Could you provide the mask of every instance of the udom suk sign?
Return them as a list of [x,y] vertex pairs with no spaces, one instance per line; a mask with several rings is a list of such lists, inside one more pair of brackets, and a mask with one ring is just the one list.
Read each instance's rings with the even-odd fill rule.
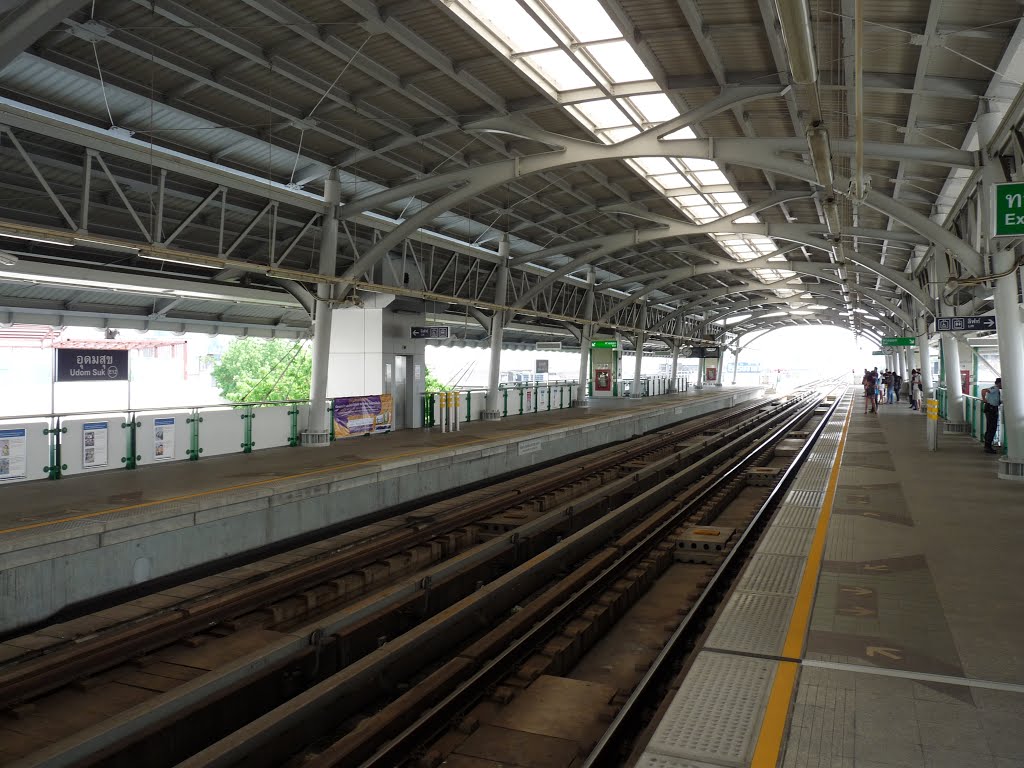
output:
[[56,382],[84,381],[127,381],[129,372],[129,350],[106,349],[56,348],[55,378]]

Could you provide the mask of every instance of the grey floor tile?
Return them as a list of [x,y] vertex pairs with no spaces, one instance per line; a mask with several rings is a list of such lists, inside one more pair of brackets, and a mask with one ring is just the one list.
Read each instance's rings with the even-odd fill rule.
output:
[[982,712],[981,719],[991,753],[996,756],[1008,758],[1019,759],[1024,755],[1024,727],[1020,718],[1014,714]]
[[997,756],[995,759],[995,768],[1024,768],[1024,759],[1003,758]]
[[999,712],[1007,714],[1014,714],[1024,722],[1024,694],[985,688],[972,688],[972,693],[980,709],[986,712]]
[[994,759],[988,754],[969,751],[964,751],[941,749],[925,748],[924,754],[925,762],[925,768],[995,768]]
[[913,736],[904,741],[895,740],[891,738],[881,739],[858,733],[856,737],[855,748],[855,759],[864,760],[908,768],[923,768],[923,751],[920,745]]
[[989,750],[987,737],[979,722],[968,721],[956,723],[942,723],[920,722],[918,726],[922,746],[926,749],[931,748],[947,750],[955,750],[988,754]]
[[965,703],[945,703],[929,701],[914,700],[914,710],[919,721],[955,727],[963,726],[967,724],[979,727],[981,723],[978,711],[975,706]]

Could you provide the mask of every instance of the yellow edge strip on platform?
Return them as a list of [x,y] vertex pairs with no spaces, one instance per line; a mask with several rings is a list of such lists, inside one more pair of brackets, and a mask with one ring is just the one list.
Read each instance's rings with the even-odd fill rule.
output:
[[[274,478],[218,488],[145,502],[24,525],[0,530],[0,535],[18,532],[133,510],[226,492],[248,488],[340,470],[433,452],[439,446],[432,446],[424,449],[385,455],[371,459],[336,465]],[[505,432],[489,433],[486,437],[470,439],[456,445],[458,447],[491,441],[517,434],[513,432]],[[583,424],[601,420],[603,416],[580,419]],[[642,410],[654,410],[653,405]]]
[[[801,659],[812,607],[823,558],[828,528],[836,491],[846,439],[853,412],[852,399],[847,412],[818,521],[783,647],[782,656],[788,659]],[[779,665],[769,697],[750,768],[776,768],[785,734],[786,721],[796,682],[796,674],[799,664],[793,661],[782,661]]]

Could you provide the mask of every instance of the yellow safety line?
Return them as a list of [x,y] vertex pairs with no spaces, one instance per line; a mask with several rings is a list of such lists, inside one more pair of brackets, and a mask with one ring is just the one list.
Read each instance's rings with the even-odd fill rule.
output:
[[[821,510],[783,647],[782,656],[788,659],[800,659],[802,655],[827,536],[827,531],[834,501],[846,439],[853,412],[852,399],[847,412]],[[789,707],[795,687],[798,662],[781,661],[770,694],[750,768],[776,768],[785,734],[785,728]]]

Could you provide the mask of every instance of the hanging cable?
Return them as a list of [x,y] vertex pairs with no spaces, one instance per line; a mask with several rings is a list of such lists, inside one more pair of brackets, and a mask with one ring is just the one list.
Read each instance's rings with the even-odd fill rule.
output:
[[[250,389],[241,399],[240,402],[244,402],[248,400],[249,396],[275,371],[287,355],[289,351],[285,351],[265,375],[254,385]],[[292,357],[294,359],[301,344],[301,339],[296,341],[293,349],[296,350]]]

